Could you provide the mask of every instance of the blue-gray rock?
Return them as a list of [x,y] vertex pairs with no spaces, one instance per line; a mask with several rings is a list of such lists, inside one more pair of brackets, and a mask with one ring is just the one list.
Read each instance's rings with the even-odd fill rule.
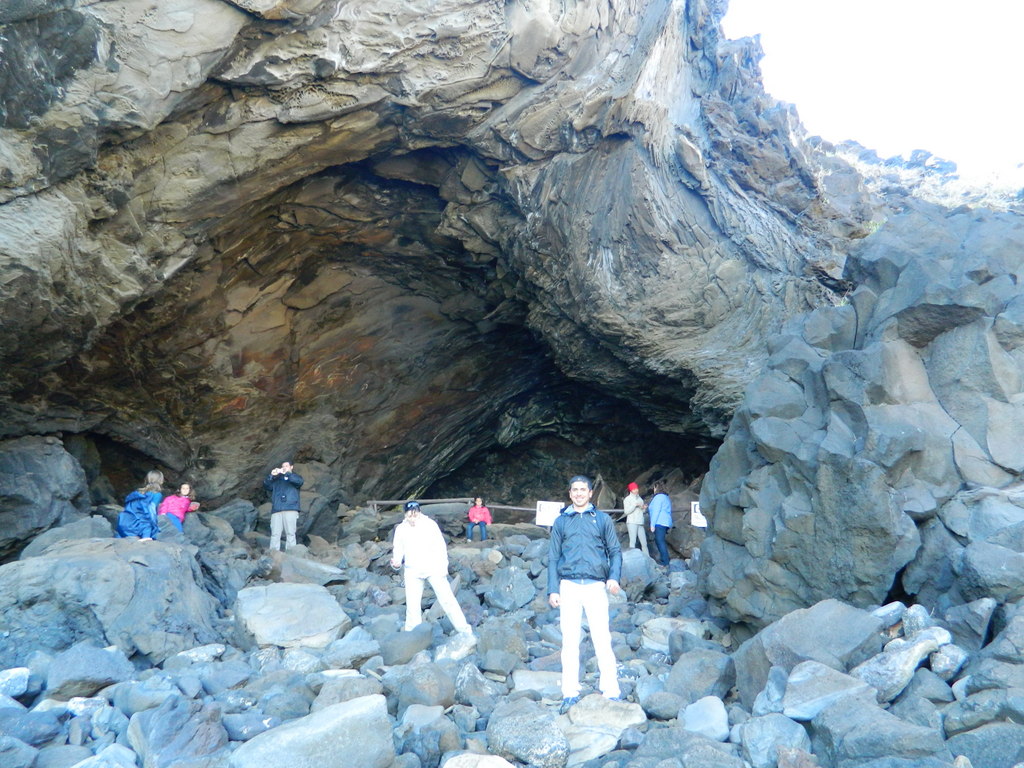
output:
[[158,707],[137,713],[131,717],[127,731],[127,739],[132,748],[142,759],[143,764],[152,768],[168,768],[176,763],[215,755],[225,747],[229,737],[220,720],[221,714],[217,709],[203,706],[200,702],[185,699],[181,697],[170,697]]
[[798,721],[809,721],[822,711],[837,701],[850,697],[877,699],[877,691],[863,680],[840,672],[815,661],[805,661],[795,666],[788,678],[782,700],[782,711],[784,715]]
[[634,758],[640,768],[653,768],[666,760],[669,765],[682,764],[689,768],[744,768],[744,763],[738,752],[738,746],[712,740],[706,737],[677,726],[653,729],[649,730],[642,744],[637,748]]
[[380,651],[386,665],[391,666],[405,664],[409,662],[417,653],[430,647],[433,640],[431,624],[423,623],[409,631],[394,632],[379,639]]
[[882,758],[893,758],[909,761],[934,759],[952,762],[952,758],[939,730],[908,723],[872,704],[870,699],[862,696],[851,696],[838,700],[815,716],[810,725],[810,734],[814,753],[825,767],[842,768]]
[[794,611],[759,632],[741,645],[733,655],[736,668],[737,686],[744,706],[750,707],[757,695],[765,686],[770,668],[776,665],[789,672],[801,661],[813,660],[843,672],[880,652],[884,641],[880,633],[882,622],[867,612],[834,600],[825,600],[809,608]]
[[42,555],[0,566],[0,609],[9,637],[0,647],[0,666],[20,666],[36,650],[59,652],[82,640],[90,640],[97,646],[115,645],[129,658],[138,652],[156,663],[182,650],[221,639],[215,625],[216,601],[200,587],[204,578],[196,561],[183,547],[134,539],[63,540],[50,546]]
[[34,747],[45,745],[62,733],[63,727],[56,714],[46,711],[26,711],[22,709],[7,708],[0,710],[0,734],[11,737],[17,740]]
[[723,742],[728,739],[730,731],[727,711],[721,699],[715,696],[705,696],[687,705],[680,711],[679,716],[682,727],[689,731],[702,735],[714,741]]
[[989,723],[1008,720],[1017,723],[1024,722],[1024,688],[1009,688],[1007,689],[990,689],[971,694],[962,700],[956,701],[943,709],[943,724],[947,738],[978,728]]
[[356,669],[367,660],[382,652],[378,641],[362,626],[355,626],[342,637],[329,644],[324,650],[322,658],[328,667],[338,669]]
[[952,638],[948,630],[938,627],[929,627],[915,632],[907,638],[897,638],[886,645],[884,651],[854,667],[850,672],[852,676],[863,680],[876,689],[879,703],[892,701],[908,684],[918,666],[941,646],[950,643]]
[[967,732],[955,735],[948,739],[947,746],[954,755],[964,755],[970,760],[972,768],[1003,768],[1016,765],[1024,760],[1024,724],[1000,722],[988,724]]
[[532,601],[536,595],[536,590],[528,573],[513,565],[496,571],[492,577],[491,582],[484,594],[484,598],[489,605],[501,611],[510,612],[526,605]]
[[803,726],[782,714],[772,713],[763,716],[751,718],[737,727],[743,756],[754,768],[775,768],[778,763],[779,746],[800,749],[806,752],[811,750],[810,738]]
[[[439,705],[447,708],[455,703],[455,681],[446,669],[438,664],[429,663],[412,665],[406,669],[396,690],[399,715],[409,706],[415,704],[431,706]],[[385,686],[389,680],[385,678]]]
[[113,525],[99,514],[51,528],[34,537],[28,545],[19,553],[19,560],[40,555],[51,545],[57,542],[76,539],[109,538],[113,536]]
[[391,768],[396,756],[392,739],[393,725],[388,715],[384,696],[374,695],[336,704],[258,735],[239,746],[228,759],[229,768],[264,768],[279,765],[295,768],[323,768],[330,765],[348,765],[363,768]]
[[457,726],[443,714],[444,708],[440,706],[411,705],[405,712],[395,732],[396,749],[399,753],[416,755],[422,768],[437,768],[444,754],[448,752],[454,752],[462,747],[462,741]]
[[180,689],[169,679],[165,676],[160,674],[154,674],[143,680],[118,683],[107,693],[113,705],[129,717],[137,712],[160,706],[168,697],[181,694]]
[[674,664],[665,682],[665,690],[680,696],[687,705],[706,696],[713,696],[723,700],[736,683],[736,669],[732,658],[724,653],[712,650],[693,650],[681,655]]
[[383,687],[380,681],[375,678],[359,674],[327,678],[324,682],[311,706],[310,711],[315,712],[334,704],[366,696],[382,693]]
[[255,711],[225,714],[222,719],[222,723],[231,741],[247,741],[268,730],[279,726],[283,722],[280,718]]
[[522,698],[501,703],[490,715],[487,728],[488,751],[498,756],[543,768],[565,768],[570,752],[569,742],[556,723],[554,714],[534,702]]
[[[72,768],[82,761],[92,757],[94,752],[88,747],[68,744],[45,747],[38,752],[33,768]],[[0,762],[0,764],[8,768],[7,764]]]
[[0,508],[0,561],[8,559],[31,539],[54,525],[64,524],[78,519],[88,512],[90,501],[86,476],[80,465],[57,438],[31,436],[0,441],[0,497],[5,501]]
[[105,687],[131,679],[135,676],[135,668],[119,648],[100,648],[87,641],[76,644],[55,656],[49,667],[46,684],[46,692],[48,697],[65,700],[74,697],[88,697]]
[[19,739],[5,733],[0,736],[0,764],[8,768],[32,768],[36,756],[39,750]]
[[26,667],[15,667],[17,668],[7,669],[0,671],[0,694],[14,698],[24,695],[29,690],[30,670]]

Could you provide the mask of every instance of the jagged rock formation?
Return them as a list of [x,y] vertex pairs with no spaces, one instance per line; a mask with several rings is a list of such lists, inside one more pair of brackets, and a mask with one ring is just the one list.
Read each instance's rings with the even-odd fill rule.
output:
[[704,583],[721,615],[757,627],[826,596],[860,605],[879,604],[893,588],[940,612],[984,597],[1012,603],[1024,596],[1021,531],[1024,515],[1019,486],[1024,457],[1019,445],[1024,418],[1020,255],[1024,250],[1024,220],[1018,214],[966,208],[951,211],[907,198],[886,224],[850,254],[844,274],[854,287],[845,305],[819,309],[792,323],[770,342],[772,353],[765,372],[752,384],[705,481],[701,497],[713,520],[713,535],[704,543]]
[[867,233],[873,215],[856,173],[802,144],[796,113],[764,96],[757,78],[755,44],[720,40],[718,2],[612,0],[573,6],[541,1],[226,2],[202,0],[149,4],[39,1],[0,10],[5,43],[0,114],[0,251],[5,256],[0,308],[8,329],[0,343],[3,434],[82,434],[107,465],[100,475],[154,463],[193,476],[213,498],[253,489],[261,471],[285,454],[329,468],[334,502],[418,491],[487,450],[528,449],[534,439],[564,438],[583,449],[568,464],[606,448],[616,463],[641,469],[665,457],[681,465],[697,443],[713,450],[747,384],[764,364],[766,334],[792,315],[831,301],[848,242]]

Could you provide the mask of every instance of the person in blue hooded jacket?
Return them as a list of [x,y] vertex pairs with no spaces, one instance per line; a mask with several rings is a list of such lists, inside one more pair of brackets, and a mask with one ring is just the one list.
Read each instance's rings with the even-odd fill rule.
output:
[[271,533],[270,540],[270,549],[276,552],[280,547],[282,533],[284,533],[286,550],[296,546],[297,520],[300,507],[299,489],[304,482],[302,477],[293,471],[293,465],[285,460],[280,467],[273,468],[265,479],[263,484],[270,496],[272,506],[270,520]]
[[548,582],[549,606],[560,609],[562,688],[563,701],[560,710],[563,714],[580,700],[580,645],[583,616],[585,612],[599,668],[599,687],[605,698],[620,701],[620,689],[617,677],[617,665],[611,641],[608,593],[618,594],[622,559],[620,546],[611,518],[591,503],[593,491],[590,479],[579,474],[570,480],[569,495],[571,503],[564,507],[552,526],[549,543]]
[[157,522],[157,509],[162,499],[163,475],[158,469],[147,472],[145,484],[127,495],[124,507],[118,518],[116,532],[117,538],[138,537],[143,541],[156,539],[159,530]]

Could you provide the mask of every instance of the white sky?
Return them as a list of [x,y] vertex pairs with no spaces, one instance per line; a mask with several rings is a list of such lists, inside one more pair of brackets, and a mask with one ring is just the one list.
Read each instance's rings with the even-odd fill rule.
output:
[[852,139],[886,157],[923,149],[956,163],[962,179],[1024,187],[1024,0],[732,0],[723,27],[731,39],[760,34],[765,55],[761,62],[766,90],[777,99],[795,104],[807,131],[834,142]]

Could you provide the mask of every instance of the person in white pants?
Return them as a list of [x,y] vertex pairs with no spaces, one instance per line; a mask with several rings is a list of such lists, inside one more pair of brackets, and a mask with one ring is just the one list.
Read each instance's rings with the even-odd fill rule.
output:
[[407,632],[422,623],[421,601],[425,581],[429,582],[439,603],[457,632],[468,635],[473,633],[447,581],[448,561],[447,545],[436,522],[421,513],[419,502],[411,501],[405,504],[405,519],[395,527],[391,565],[396,570],[404,565],[404,577],[406,597],[406,616],[404,628]]
[[548,584],[549,604],[560,611],[562,679],[561,684],[563,699],[560,711],[566,713],[580,698],[579,666],[583,613],[586,616],[599,667],[599,688],[605,697],[612,700],[620,700],[616,661],[611,642],[608,593],[620,593],[621,551],[611,518],[605,513],[597,510],[590,501],[593,491],[589,477],[577,476],[570,481],[569,495],[571,503],[562,510],[552,527],[549,543]]
[[623,498],[623,506],[628,536],[628,546],[635,549],[638,538],[640,547],[644,554],[649,554],[644,522],[645,503],[639,492],[638,483],[632,482],[627,485],[628,495]]

